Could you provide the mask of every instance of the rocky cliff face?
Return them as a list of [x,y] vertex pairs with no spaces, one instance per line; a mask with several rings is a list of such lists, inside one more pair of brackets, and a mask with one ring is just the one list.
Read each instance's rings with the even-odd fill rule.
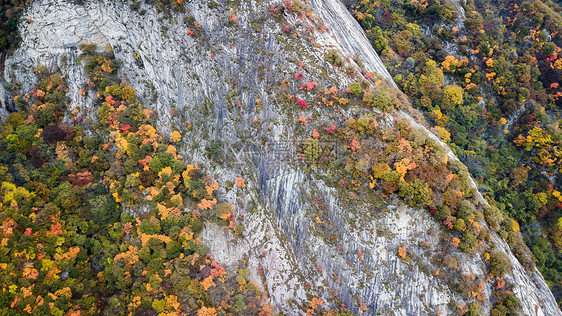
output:
[[[450,302],[462,303],[463,299],[435,276],[433,263],[427,256],[428,251],[439,251],[442,229],[425,211],[410,208],[397,199],[384,200],[371,190],[351,205],[343,197],[347,193],[327,185],[313,173],[294,162],[294,144],[299,135],[296,126],[296,114],[277,99],[273,87],[288,83],[282,81],[300,70],[309,78],[325,85],[344,86],[353,81],[353,77],[332,67],[324,58],[328,51],[337,51],[357,73],[375,72],[389,81],[391,77],[358,25],[338,0],[314,0],[309,3],[311,15],[299,19],[295,13],[270,14],[271,3],[256,1],[193,1],[186,5],[186,12],[164,18],[151,7],[143,4],[136,12],[120,1],[86,1],[84,5],[62,0],[33,2],[26,12],[21,24],[22,45],[6,62],[5,80],[28,87],[33,84],[33,68],[41,64],[60,67],[68,80],[72,105],[88,116],[93,101],[79,93],[85,78],[77,59],[79,43],[94,43],[101,47],[109,44],[123,64],[123,73],[142,98],[144,104],[158,111],[160,127],[165,130],[180,129],[186,135],[180,151],[192,161],[204,163],[215,179],[232,182],[237,175],[247,179],[246,189],[222,190],[221,196],[236,207],[239,218],[245,225],[244,239],[235,239],[216,225],[208,225],[201,235],[216,259],[229,266],[240,260],[247,260],[251,269],[251,277],[267,290],[277,311],[300,315],[312,295],[330,302],[335,295],[354,313],[375,314],[416,314],[451,313]],[[495,236],[498,249],[509,254],[513,272],[508,278],[515,286],[514,293],[522,301],[524,313],[530,315],[562,315],[540,273],[526,273],[504,242]],[[459,254],[461,273],[486,274],[485,264],[478,256]],[[334,240],[327,240],[315,227],[314,210],[320,207],[327,215]],[[401,260],[397,255],[398,246],[409,246],[415,260]],[[413,126],[438,139],[403,111],[398,115],[407,118]],[[204,149],[212,144],[218,148],[219,154],[212,162]],[[491,286],[487,286],[483,312],[490,311]],[[307,115],[322,119],[321,110],[310,109]],[[353,116],[354,109],[342,110],[342,116]],[[388,124],[393,124],[393,117],[387,117]],[[264,269],[263,277],[258,273],[259,267]],[[188,29],[194,31],[194,36],[188,36]],[[457,159],[449,150],[450,159]]]

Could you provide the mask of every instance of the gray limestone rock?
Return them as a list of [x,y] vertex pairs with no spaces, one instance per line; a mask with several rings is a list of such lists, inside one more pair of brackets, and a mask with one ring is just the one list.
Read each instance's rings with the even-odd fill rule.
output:
[[[284,158],[292,151],[291,141],[297,136],[291,110],[277,103],[271,88],[298,71],[298,63],[303,61],[305,74],[318,82],[343,87],[354,79],[336,70],[323,59],[327,50],[334,49],[350,61],[350,66],[374,72],[391,81],[390,75],[357,23],[339,0],[312,0],[309,5],[318,22],[326,26],[327,31],[318,31],[308,22],[288,13],[278,19],[269,18],[269,6],[274,2],[242,1],[234,7],[226,1],[192,1],[186,5],[186,13],[176,13],[165,19],[151,7],[143,5],[144,15],[140,14],[121,1],[87,1],[82,5],[63,0],[39,0],[33,2],[23,18],[34,22],[21,24],[22,45],[6,62],[5,77],[8,82],[19,82],[27,89],[34,83],[33,68],[41,64],[59,67],[67,77],[72,106],[78,105],[85,114],[92,112],[92,98],[81,95],[79,90],[85,78],[81,65],[77,64],[80,44],[86,42],[111,46],[117,58],[123,62],[122,71],[147,107],[158,111],[160,128],[167,132],[191,125],[179,149],[186,160],[203,164],[216,179],[223,182],[242,176],[247,180],[247,188],[220,189],[221,197],[235,206],[238,217],[245,227],[244,238],[237,240],[214,224],[208,224],[201,235],[214,257],[231,267],[243,258],[247,259],[253,279],[266,288],[276,309],[290,315],[302,314],[310,295],[327,300],[335,293],[352,312],[368,315],[382,314],[419,315],[450,312],[448,305],[452,301],[463,301],[434,275],[435,266],[418,245],[423,241],[429,249],[438,250],[442,227],[424,211],[405,206],[398,200],[376,204],[363,201],[351,206],[341,199],[341,193]],[[513,269],[510,279],[527,315],[562,315],[540,272],[527,273],[513,255],[505,242],[494,235],[499,249],[509,254]],[[336,241],[326,240],[314,224],[314,198],[320,198],[333,226],[330,233]],[[485,263],[479,258],[459,253],[461,270],[467,273],[486,274]],[[224,161],[220,164],[212,163],[204,152],[206,146],[218,140]],[[399,113],[442,145],[451,159],[457,159],[451,150],[429,131],[405,113]],[[286,35],[284,26],[290,26],[302,32],[311,28],[310,41]],[[403,261],[397,255],[397,248],[406,245],[417,260]],[[187,35],[188,26],[185,22],[191,17],[200,24],[194,37]],[[487,285],[483,311],[490,311],[490,285]],[[233,11],[239,19],[236,24],[229,23],[226,14]],[[265,142],[278,145],[281,150],[268,151]],[[258,267],[262,267],[267,285],[262,282]],[[364,312],[359,311],[360,303],[369,308]]]

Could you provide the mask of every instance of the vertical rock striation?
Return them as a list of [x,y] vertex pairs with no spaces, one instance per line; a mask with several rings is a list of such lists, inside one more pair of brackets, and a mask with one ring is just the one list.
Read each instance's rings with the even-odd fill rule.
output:
[[[366,71],[374,71],[391,82],[391,77],[357,23],[338,0],[312,0],[309,7],[329,31],[310,34],[316,46],[298,37],[283,36],[287,24],[298,29],[303,22],[288,13],[278,19],[270,18],[268,3],[242,1],[234,9],[225,1],[194,1],[186,5],[186,12],[164,20],[152,7],[142,5],[143,15],[119,1],[87,1],[82,5],[62,0],[39,0],[32,3],[23,20],[30,19],[34,23],[21,23],[22,46],[6,61],[5,79],[11,83],[18,82],[28,87],[33,84],[33,68],[41,64],[60,67],[67,76],[72,105],[79,105],[84,114],[92,113],[91,100],[79,93],[85,78],[81,66],[77,64],[80,43],[88,42],[111,46],[117,58],[123,61],[123,71],[146,105],[158,111],[160,127],[167,131],[192,126],[179,150],[192,161],[203,163],[215,178],[224,182],[241,175],[247,179],[247,188],[220,191],[224,198],[236,207],[246,229],[244,240],[235,241],[216,226],[209,224],[201,235],[215,257],[227,265],[232,265],[242,258],[248,258],[252,278],[265,287],[278,310],[291,315],[301,314],[311,295],[328,301],[334,292],[354,314],[364,306],[368,315],[392,313],[403,315],[417,315],[448,311],[450,300],[463,301],[432,273],[435,268],[418,245],[423,241],[430,250],[439,251],[441,228],[426,212],[405,206],[398,200],[383,201],[371,191],[353,206],[340,198],[345,193],[331,187],[289,160],[296,133],[294,113],[278,102],[271,89],[300,70],[296,61],[304,63],[307,74],[316,81],[342,86],[354,80],[348,75],[335,70],[322,58],[327,50],[336,48],[345,58],[361,60]],[[538,271],[528,276],[503,241],[496,237],[500,250],[509,253],[513,268],[510,278],[527,315],[561,315],[552,295]],[[486,274],[485,266],[480,258],[463,255],[459,266],[468,273]],[[314,224],[314,211],[321,205],[332,225],[329,232],[319,231]],[[219,140],[222,162],[216,163],[205,154],[205,147]],[[408,245],[415,260],[403,261],[396,255],[398,247]],[[187,36],[189,18],[200,24],[194,36]],[[237,15],[238,23],[231,24],[225,16],[229,12]],[[266,284],[261,282],[258,267],[263,267]],[[416,127],[425,129],[406,114],[402,113]],[[490,311],[491,305],[489,298],[484,304],[485,311]],[[275,151],[268,144],[279,146]]]

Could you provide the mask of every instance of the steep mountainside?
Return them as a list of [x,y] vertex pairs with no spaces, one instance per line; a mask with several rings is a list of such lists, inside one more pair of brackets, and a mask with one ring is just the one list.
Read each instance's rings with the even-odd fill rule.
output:
[[[35,68],[41,65],[60,70],[68,84],[69,110],[77,109],[78,116],[96,118],[96,93],[84,93],[90,87],[80,56],[80,43],[96,44],[99,50],[110,49],[121,63],[119,73],[135,90],[143,104],[157,113],[157,126],[166,135],[178,129],[183,136],[176,150],[187,161],[200,164],[220,184],[217,197],[233,205],[237,221],[245,226],[242,238],[214,223],[207,223],[199,235],[214,259],[231,271],[242,261],[248,266],[250,278],[266,291],[274,311],[296,316],[316,307],[312,298],[323,300],[319,309],[347,311],[366,315],[389,314],[411,315],[464,313],[488,313],[502,299],[492,293],[506,281],[525,315],[562,315],[541,274],[533,267],[526,270],[495,231],[480,216],[470,218],[488,239],[477,243],[473,251],[462,251],[454,240],[464,239],[434,218],[431,204],[416,203],[377,187],[374,178],[357,176],[358,171],[348,170],[357,152],[372,139],[389,139],[397,131],[396,141],[409,142],[402,129],[406,129],[431,147],[451,175],[463,178],[463,166],[451,150],[427,128],[402,95],[357,22],[338,0],[325,0],[272,2],[252,1],[185,1],[182,12],[161,13],[152,4],[141,2],[134,7],[121,1],[93,1],[37,0],[25,10],[20,23],[21,45],[5,62],[4,80],[21,91],[31,91],[36,81]],[[473,205],[475,214],[489,208],[473,180],[467,176],[465,199]],[[490,252],[507,254],[510,268],[501,281],[490,273]],[[386,91],[392,107],[365,106],[367,91]],[[346,144],[355,119],[370,117],[374,133],[363,132]],[[5,89],[3,118],[15,106]],[[329,151],[335,153],[331,163],[320,164]],[[123,209],[138,215],[144,210],[123,205]],[[245,185],[234,185],[238,178],[245,178]],[[329,98],[331,86],[337,91]],[[332,100],[329,107],[321,99]],[[196,208],[186,207],[184,212],[191,212]],[[367,165],[368,175],[375,166]]]
[[[562,37],[559,31],[562,27],[562,7],[551,1],[504,0],[484,1],[405,1],[397,0],[364,2],[349,0],[345,4],[361,25],[398,85],[410,98],[414,106],[421,111],[473,175],[486,199],[503,213],[515,220],[538,268],[544,276],[560,306],[562,302],[561,236],[562,232],[560,160],[562,153],[559,149],[562,140],[560,108],[562,99]],[[514,243],[517,239],[507,238],[510,246],[517,252],[527,252]],[[453,91],[457,102],[449,103]]]

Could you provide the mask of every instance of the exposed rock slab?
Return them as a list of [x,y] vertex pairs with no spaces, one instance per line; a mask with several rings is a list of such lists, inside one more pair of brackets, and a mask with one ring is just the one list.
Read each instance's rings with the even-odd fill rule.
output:
[[[364,314],[384,314],[417,315],[447,311],[450,299],[460,300],[430,272],[434,268],[417,245],[423,240],[432,250],[439,247],[440,226],[426,212],[409,208],[395,201],[388,205],[359,202],[351,206],[341,198],[340,192],[309,175],[286,159],[266,150],[265,142],[285,144],[295,137],[293,117],[276,102],[270,88],[298,71],[298,64],[291,61],[294,57],[303,62],[308,76],[318,82],[345,85],[354,79],[335,70],[324,61],[323,54],[329,49],[336,49],[345,57],[358,56],[366,69],[390,80],[389,74],[357,23],[338,0],[313,0],[309,5],[327,27],[327,32],[310,34],[318,45],[283,35],[283,24],[267,18],[269,4],[246,1],[239,3],[237,8],[229,8],[227,2],[220,1],[211,6],[205,1],[195,1],[187,5],[187,13],[164,19],[149,6],[143,16],[118,1],[90,1],[80,5],[61,0],[33,2],[23,20],[31,19],[33,23],[21,22],[22,45],[6,63],[6,79],[11,82],[18,81],[29,87],[34,81],[33,68],[38,65],[59,66],[68,77],[72,105],[78,104],[85,113],[93,112],[90,99],[78,91],[85,79],[81,66],[76,64],[79,43],[95,42],[101,47],[110,44],[117,58],[123,61],[123,71],[146,105],[158,111],[160,127],[166,131],[185,128],[188,120],[192,126],[180,149],[187,159],[207,165],[211,174],[223,183],[241,174],[247,179],[248,188],[227,191],[221,188],[221,195],[234,206],[246,229],[244,240],[235,241],[218,226],[208,225],[201,235],[215,257],[227,265],[234,265],[242,258],[248,258],[252,278],[266,287],[274,304],[279,310],[292,315],[301,314],[309,295],[328,300],[334,291],[352,312],[358,313],[361,302],[369,309]],[[497,240],[501,250],[509,253],[514,272],[510,277],[516,286],[515,293],[522,301],[525,314],[561,315],[547,286],[538,271],[529,277],[502,240]],[[325,239],[314,226],[314,199],[321,197],[338,239],[335,243]],[[204,147],[214,140],[221,140],[226,162],[216,165],[206,157]],[[484,273],[484,262],[466,255],[460,263],[464,272]],[[190,15],[202,26],[195,37],[186,36],[188,27],[183,21]],[[397,256],[397,248],[405,245],[422,259],[406,261]],[[239,22],[237,26],[228,25],[225,14],[231,10],[236,12]],[[283,21],[295,27],[302,22],[293,16],[284,16]],[[264,269],[265,286],[258,272],[260,265]],[[404,113],[414,126],[423,127]],[[263,105],[258,109],[255,101],[258,97]],[[490,301],[485,301],[484,308],[490,310]],[[233,107],[237,103],[243,104],[242,108]]]

